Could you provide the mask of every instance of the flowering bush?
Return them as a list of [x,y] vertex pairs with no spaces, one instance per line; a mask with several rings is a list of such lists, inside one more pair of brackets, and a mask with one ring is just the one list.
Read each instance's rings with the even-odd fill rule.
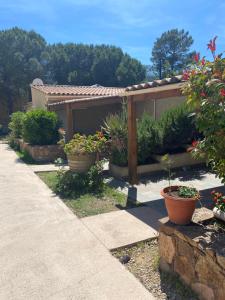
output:
[[213,200],[215,207],[216,207],[222,211],[225,212],[225,195],[224,195],[221,193],[214,191],[212,191]]
[[66,154],[75,154],[79,155],[80,154],[101,152],[104,148],[106,142],[106,138],[104,136],[101,132],[98,132],[94,135],[90,135],[86,136],[86,135],[75,134],[72,140],[64,146],[64,150]]
[[195,110],[196,116],[196,121],[199,131],[203,134],[204,138],[196,144],[194,151],[196,156],[205,156],[207,160],[219,178],[221,178],[223,183],[225,180],[225,112],[225,58],[222,58],[222,54],[216,55],[216,37],[207,44],[213,56],[213,61],[206,61],[204,57],[201,60],[199,52],[194,57],[195,64],[187,70],[185,70],[183,76],[187,83],[184,88],[184,92],[187,96],[189,105]]

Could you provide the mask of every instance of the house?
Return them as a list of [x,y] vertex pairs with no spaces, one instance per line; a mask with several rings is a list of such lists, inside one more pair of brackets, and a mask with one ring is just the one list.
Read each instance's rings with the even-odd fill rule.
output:
[[185,97],[181,93],[181,86],[183,85],[182,76],[174,76],[174,77],[162,79],[130,86],[126,88],[108,87],[98,86],[100,85],[84,86],[56,85],[46,85],[39,79],[35,79],[31,85],[32,103],[32,107],[37,108],[45,108],[57,113],[67,133],[67,139],[71,138],[75,132],[86,134],[92,134],[101,128],[107,115],[116,113],[121,110],[123,99],[128,100],[128,104],[132,102],[135,109],[135,118],[139,118],[145,111],[149,113],[157,120],[164,111],[185,101]]
[[121,110],[122,100],[121,94],[123,94],[125,90],[124,88],[109,87],[105,87],[97,85],[89,86],[50,85],[43,84],[41,80],[36,80],[31,84],[32,104],[32,108],[45,108],[57,113],[67,133],[67,139],[70,139],[76,131],[83,134],[92,134],[101,128],[107,115],[116,113]]

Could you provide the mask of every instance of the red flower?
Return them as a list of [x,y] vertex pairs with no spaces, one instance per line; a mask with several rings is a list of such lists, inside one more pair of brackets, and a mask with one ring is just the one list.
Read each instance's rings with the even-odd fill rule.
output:
[[200,59],[200,53],[196,53],[193,58],[196,63],[198,63]]
[[220,95],[223,97],[225,97],[225,89],[223,87],[220,91]]
[[104,134],[103,133],[99,131],[98,133],[97,131],[98,137],[99,138],[103,138],[104,136]]
[[203,90],[200,94],[201,97],[206,97],[206,95],[204,91]]
[[201,61],[201,65],[204,66],[206,62],[204,58],[204,56]]
[[210,193],[213,195],[217,192],[214,190]]
[[184,71],[183,72],[183,80],[186,80],[184,81],[189,80],[190,76],[189,72],[186,70]]
[[198,141],[193,141],[192,143],[192,147],[196,147],[198,145]]
[[217,38],[217,36],[216,36],[211,40],[210,41],[207,45],[208,46],[208,50],[209,48],[213,54],[214,55],[216,48],[216,43],[215,42]]

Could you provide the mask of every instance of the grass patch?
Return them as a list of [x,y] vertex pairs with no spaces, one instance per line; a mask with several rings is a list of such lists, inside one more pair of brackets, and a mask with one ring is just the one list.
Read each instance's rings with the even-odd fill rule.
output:
[[121,249],[113,250],[112,254],[122,262],[124,262],[124,258],[128,259],[127,260],[126,266],[130,272],[134,274],[142,283],[155,297],[158,300],[174,299],[175,300],[197,300],[198,298],[192,290],[188,287],[176,276],[172,274],[159,271],[159,261],[158,242],[156,238],[154,240],[142,242],[136,244],[130,247],[126,247]]
[[[107,184],[104,184],[103,190],[101,194],[90,193],[86,193],[82,195],[72,198],[64,198],[63,200],[66,205],[79,217],[83,217],[105,213],[112,211],[115,211],[120,209],[124,209],[136,207],[142,204],[135,203],[129,200],[127,200],[127,196],[113,188],[108,186]],[[36,173],[45,183],[48,187],[54,191],[54,188],[57,182],[57,171],[51,172],[42,172]]]

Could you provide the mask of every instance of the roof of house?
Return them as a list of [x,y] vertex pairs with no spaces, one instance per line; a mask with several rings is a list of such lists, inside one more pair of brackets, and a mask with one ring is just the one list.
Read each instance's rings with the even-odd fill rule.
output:
[[112,87],[104,87],[96,85],[92,86],[80,86],[60,85],[32,85],[30,86],[48,95],[59,95],[86,96],[117,96],[123,93],[124,93],[125,89],[124,88]]
[[182,75],[178,75],[170,78],[165,78],[160,80],[156,80],[149,82],[147,82],[130,86],[125,89],[125,92],[127,92],[139,90],[146,89],[150,88],[159,87],[171,84],[184,82],[183,77]]
[[105,95],[107,96],[99,96],[79,98],[75,99],[67,100],[56,101],[48,103],[48,106],[56,106],[66,104],[79,103],[93,101],[99,101],[107,99],[112,99],[119,100],[117,99],[121,100],[120,96],[116,95],[111,96]]

